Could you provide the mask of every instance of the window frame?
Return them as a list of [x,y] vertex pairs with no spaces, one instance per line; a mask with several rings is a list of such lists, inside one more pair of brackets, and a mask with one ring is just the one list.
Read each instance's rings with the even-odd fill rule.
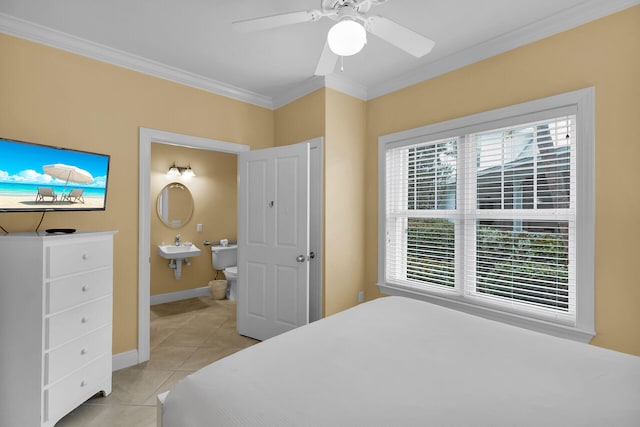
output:
[[[595,276],[594,272],[595,250],[595,89],[591,87],[437,123],[381,136],[378,140],[378,272],[377,285],[383,294],[404,296],[419,299],[502,322],[566,338],[587,342],[596,335],[595,326]],[[521,313],[516,313],[480,304],[460,293],[411,287],[385,281],[386,273],[386,153],[388,149],[463,135],[556,117],[565,114],[576,114],[576,228],[576,314],[575,323],[570,325]],[[463,243],[456,240],[456,270],[460,267],[458,246]],[[465,152],[459,147],[459,153]]]

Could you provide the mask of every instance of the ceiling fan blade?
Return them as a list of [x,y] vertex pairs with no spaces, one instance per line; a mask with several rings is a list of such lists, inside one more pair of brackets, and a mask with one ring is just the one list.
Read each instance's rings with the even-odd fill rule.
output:
[[313,21],[320,19],[323,16],[321,12],[317,10],[310,10],[308,11],[301,11],[251,19],[236,21],[232,23],[234,29],[241,32],[250,32],[266,30],[289,25]]
[[365,28],[373,34],[416,57],[421,57],[430,52],[435,44],[435,42],[418,33],[411,30],[386,18],[379,16],[371,16],[365,20]]
[[329,47],[328,42],[325,41],[325,44],[321,55],[316,68],[314,75],[319,76],[325,76],[331,74],[334,70],[339,56],[332,52]]

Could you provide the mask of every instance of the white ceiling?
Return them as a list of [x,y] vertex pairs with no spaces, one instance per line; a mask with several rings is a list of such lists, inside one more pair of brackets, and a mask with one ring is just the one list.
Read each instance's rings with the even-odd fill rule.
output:
[[0,31],[29,39],[267,107],[274,108],[321,86],[333,87],[363,99],[369,99],[584,23],[637,4],[639,0],[392,0],[372,8],[369,13],[387,17],[434,40],[436,44],[432,52],[421,58],[415,58],[372,35],[361,53],[344,59],[344,69],[324,78],[312,76],[332,22],[328,19],[254,33],[237,33],[230,27],[233,21],[301,10],[320,9],[320,0],[0,0]]

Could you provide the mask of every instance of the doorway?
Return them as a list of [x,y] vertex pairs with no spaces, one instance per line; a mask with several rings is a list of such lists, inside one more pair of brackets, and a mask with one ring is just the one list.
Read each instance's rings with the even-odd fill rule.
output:
[[[150,175],[151,143],[166,144],[234,154],[250,151],[250,147],[245,145],[146,128],[139,128],[139,237],[138,310],[138,338],[137,363],[141,363],[149,359],[150,349],[150,219],[151,212]],[[322,309],[322,198],[322,137],[308,141],[310,145],[310,213],[310,241],[318,248],[316,252],[318,268],[310,272],[309,289],[309,307],[310,321],[321,319]]]

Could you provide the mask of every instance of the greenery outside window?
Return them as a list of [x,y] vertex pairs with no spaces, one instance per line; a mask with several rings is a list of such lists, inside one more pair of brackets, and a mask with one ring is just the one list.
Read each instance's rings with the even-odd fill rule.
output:
[[379,145],[379,287],[385,293],[411,296],[527,327],[586,341],[594,335],[593,290],[594,184],[593,89],[586,89],[381,137]]

